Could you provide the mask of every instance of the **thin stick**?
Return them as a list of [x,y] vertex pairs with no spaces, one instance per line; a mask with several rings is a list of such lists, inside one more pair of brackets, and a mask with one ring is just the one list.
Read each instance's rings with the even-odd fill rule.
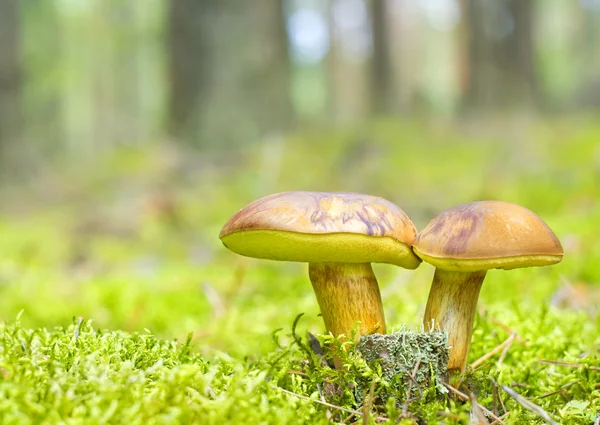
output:
[[485,424],[489,424],[488,420],[483,413],[482,409],[481,409],[476,397],[474,393],[470,393],[470,398],[472,406],[471,417],[475,419],[477,423],[482,425]]
[[598,413],[595,420],[594,425],[600,425],[600,413]]
[[447,412],[441,411],[437,411],[436,413],[440,416],[445,416],[443,417],[459,420],[461,419],[461,416]]
[[[500,415],[499,419],[503,420],[507,417],[509,416],[510,412],[508,412],[504,413],[501,417]],[[494,425],[498,423],[501,423],[496,420],[495,420],[489,425]]]
[[492,350],[473,362],[470,366],[474,369],[481,364],[499,352],[508,344],[510,344],[515,337],[513,336],[516,334],[511,334],[506,340]]
[[417,389],[419,392],[419,398],[422,397],[422,391],[415,378],[416,377],[413,377],[412,373],[409,373],[407,369],[403,367],[399,364],[397,364],[396,367],[400,369],[406,376],[408,376],[412,383],[415,383],[413,384],[417,385]]
[[307,374],[301,371],[296,370],[292,369],[289,369],[284,372],[287,374],[291,374],[298,375],[306,377],[308,376]]
[[488,377],[491,381],[496,392],[496,395],[497,397],[500,402],[502,408],[505,413],[502,417],[506,416],[509,412],[510,413],[506,407],[503,402],[502,397],[500,397],[497,390],[498,388],[498,384],[492,377]]
[[[357,414],[353,413],[349,415],[342,423],[346,424],[350,423],[350,421],[354,419],[356,415]],[[328,419],[329,420],[331,421],[331,419],[329,416]]]
[[317,384],[317,388],[319,392],[321,401],[324,402],[326,402],[322,388],[320,384]]
[[[353,414],[363,416],[362,412],[357,411],[346,408],[317,400],[289,391],[279,387],[274,387],[285,393],[290,395],[322,405],[338,410]],[[387,418],[376,416],[375,419],[379,421],[386,421]]]
[[372,406],[373,396],[375,385],[375,380],[373,377],[373,379],[370,386],[369,393],[367,397],[366,401],[363,405],[363,425],[369,425],[369,421],[370,411]]
[[[402,407],[402,412],[398,418],[398,419],[403,418],[407,418],[411,416],[408,412],[408,404],[413,401],[419,399],[410,399],[410,393],[412,392],[412,388],[413,382],[418,386],[417,379],[417,373],[419,370],[419,366],[421,366],[421,355],[420,353],[412,372],[409,376],[410,380],[408,384],[408,391],[406,391],[406,400],[404,400],[404,404]],[[422,391],[418,388],[420,393]],[[421,393],[421,397],[423,396]]]
[[[323,392],[322,387],[318,382],[316,385],[319,393],[321,402],[326,402],[326,400]],[[326,414],[327,419],[330,420],[332,416],[331,410],[327,409]]]
[[528,344],[512,329],[505,324],[501,322],[494,318],[491,318],[490,321],[495,324],[502,327],[507,333],[511,334],[515,334],[515,339],[527,348]]
[[558,422],[554,421],[546,411],[540,406],[532,402],[515,391],[509,387],[503,385],[502,388],[506,392],[516,401],[523,407],[528,410],[536,414],[546,421],[549,425],[559,425]]
[[540,399],[559,393],[564,396],[563,391],[564,393],[564,390],[577,383],[579,382],[577,381],[573,381],[571,382],[563,385],[558,389],[554,391],[548,392],[543,394],[538,397]]
[[515,334],[511,334],[511,337],[509,337],[510,341],[504,348],[498,360],[497,365],[498,367],[501,366],[508,352],[508,351],[512,345],[512,344],[515,339]]
[[499,396],[498,391],[498,387],[496,383],[491,376],[489,378],[492,384],[493,402],[493,410],[494,414],[498,414],[498,402]]
[[[443,385],[448,389],[458,395],[462,400],[466,401],[470,400],[470,397],[460,391],[452,386],[448,384],[444,383]],[[489,416],[500,424],[502,425],[506,425],[502,420],[502,419],[489,410],[483,406],[479,404],[479,407]]]
[[549,364],[568,367],[577,368],[583,367],[586,366],[591,370],[600,371],[600,367],[577,363],[572,363],[560,361],[546,360],[537,360],[536,362],[544,364]]
[[406,399],[404,403],[401,415],[402,418],[406,418],[409,416],[408,411],[408,406],[411,399],[411,394],[413,383],[414,381],[416,384],[416,377],[421,361],[421,356],[420,354],[411,374]]

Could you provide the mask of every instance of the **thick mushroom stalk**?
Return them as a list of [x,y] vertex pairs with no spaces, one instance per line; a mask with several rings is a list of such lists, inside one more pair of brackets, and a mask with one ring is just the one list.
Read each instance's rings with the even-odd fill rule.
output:
[[424,316],[424,322],[427,330],[439,327],[448,334],[448,342],[451,347],[448,368],[450,374],[460,373],[465,370],[470,346],[477,303],[481,287],[487,271],[466,272],[448,271],[437,268],[435,272]]
[[358,263],[354,264],[340,263],[309,263],[309,275],[323,318],[327,330],[337,337],[343,334],[348,337],[348,331],[353,329],[357,321],[360,323],[357,329],[357,338],[364,334],[379,333],[385,333],[385,321],[381,297],[377,281],[370,263]]

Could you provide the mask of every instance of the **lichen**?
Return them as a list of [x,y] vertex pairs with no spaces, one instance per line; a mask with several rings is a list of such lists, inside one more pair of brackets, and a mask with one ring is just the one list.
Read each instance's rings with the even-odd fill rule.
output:
[[[372,368],[380,368],[382,377],[391,384],[378,395],[384,403],[390,396],[394,396],[398,401],[415,398],[431,388],[435,388],[434,393],[441,394],[447,392],[442,384],[448,380],[447,366],[449,355],[447,334],[440,332],[425,332],[421,333],[404,331],[391,334],[374,334],[361,337],[357,350]],[[368,385],[359,385],[357,399],[364,399],[365,391],[369,390]]]

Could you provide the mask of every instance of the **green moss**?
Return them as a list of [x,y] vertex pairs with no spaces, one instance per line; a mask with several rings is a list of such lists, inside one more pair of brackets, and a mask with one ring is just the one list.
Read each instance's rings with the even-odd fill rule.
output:
[[268,377],[268,370],[221,354],[208,361],[190,351],[190,339],[182,343],[161,340],[150,334],[129,334],[122,332],[96,330],[87,322],[80,322],[68,327],[50,330],[24,328],[18,323],[0,326],[0,421],[3,425],[18,424],[161,424],[200,423],[204,424],[245,423],[301,424],[307,420],[313,423],[326,423],[313,404],[281,392]]
[[[431,397],[409,403],[404,413],[404,393],[396,393],[385,404],[376,398],[392,388],[379,362],[368,364],[353,345],[322,336],[323,322],[303,264],[246,260],[223,248],[217,236],[222,224],[243,205],[265,194],[296,189],[351,191],[382,196],[400,205],[421,229],[436,213],[453,205],[480,199],[499,199],[522,204],[541,216],[556,232],[565,247],[564,261],[552,267],[489,272],[480,294],[469,363],[491,352],[514,332],[518,335],[500,361],[500,351],[465,376],[463,391],[474,393],[482,405],[502,415],[507,410],[506,424],[542,424],[541,418],[526,410],[501,389],[504,384],[543,408],[559,423],[590,425],[600,410],[600,303],[592,301],[600,289],[600,196],[598,156],[599,123],[558,121],[533,124],[524,144],[519,140],[469,137],[446,125],[383,122],[359,129],[369,147],[357,156],[344,147],[357,136],[356,130],[296,135],[284,142],[281,167],[274,171],[262,152],[245,152],[228,167],[223,160],[164,174],[153,165],[161,162],[163,151],[140,150],[115,158],[94,158],[95,164],[84,163],[64,168],[50,180],[51,187],[14,189],[23,198],[3,196],[2,208],[17,211],[0,213],[0,320],[9,323],[0,327],[0,424],[20,424],[305,423],[324,424],[355,420],[361,416],[319,404],[323,401],[350,410],[363,409],[359,386],[373,387],[374,403],[367,411],[372,424],[376,415],[407,423],[418,417],[429,423],[468,424],[471,403]],[[425,263],[412,272],[388,265],[373,265],[380,284],[388,328],[419,329],[434,269]],[[344,371],[331,370],[311,349],[303,349],[288,331],[297,314],[304,312],[295,334],[310,332],[346,362]],[[160,189],[174,200],[178,222],[144,209],[149,181],[168,182]],[[568,284],[585,286],[581,307],[555,301],[557,290]],[[43,206],[30,204],[36,193],[55,193],[59,203]],[[74,315],[93,319],[94,327],[84,320],[76,337],[77,322],[65,327]],[[17,324],[14,320],[20,310],[25,311]]]

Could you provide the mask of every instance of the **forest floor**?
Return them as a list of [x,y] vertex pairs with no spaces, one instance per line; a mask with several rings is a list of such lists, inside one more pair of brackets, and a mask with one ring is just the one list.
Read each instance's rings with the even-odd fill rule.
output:
[[[493,131],[483,125],[459,128],[446,123],[379,123],[354,131],[308,132],[229,152],[202,154],[158,146],[148,149],[128,148],[87,161],[45,170],[41,180],[5,190],[0,223],[0,337],[0,424],[19,424],[306,423],[427,423],[468,424],[471,416],[483,418],[490,412],[505,424],[545,423],[588,424],[600,423],[600,185],[600,126],[580,118],[551,122],[524,122],[508,130],[500,125]],[[554,266],[489,272],[481,292],[468,363],[476,365],[462,379],[463,398],[450,387],[440,399],[434,387],[423,390],[423,398],[406,401],[405,392],[394,393],[400,402],[379,403],[378,393],[390,389],[377,367],[368,367],[349,343],[342,347],[345,372],[333,371],[310,352],[307,332],[317,335],[322,345],[328,342],[305,265],[240,258],[223,247],[218,238],[219,229],[232,214],[257,197],[286,190],[354,191],[382,196],[402,206],[421,230],[437,212],[457,204],[482,199],[498,199],[522,204],[540,215],[557,234],[565,249],[564,261]],[[424,264],[412,272],[388,265],[373,265],[380,284],[389,330],[419,331],[434,267]]]

